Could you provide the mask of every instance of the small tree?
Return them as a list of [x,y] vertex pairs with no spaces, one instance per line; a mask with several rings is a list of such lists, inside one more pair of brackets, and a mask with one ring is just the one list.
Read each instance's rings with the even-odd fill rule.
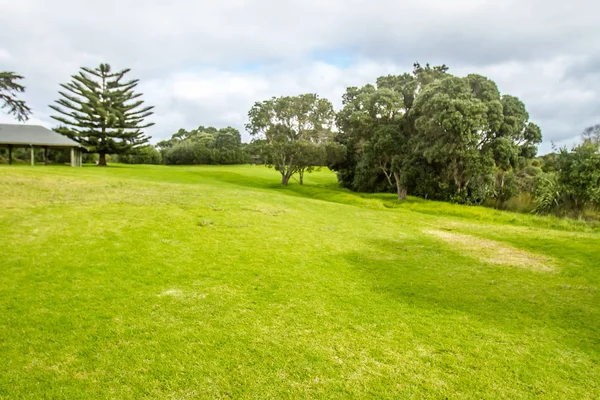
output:
[[106,166],[106,154],[125,154],[134,148],[148,143],[149,137],[145,136],[142,130],[155,124],[143,122],[145,118],[153,114],[152,107],[143,106],[144,101],[139,99],[143,94],[134,92],[139,80],[124,81],[123,78],[131,69],[113,72],[108,64],[102,64],[97,68],[93,69],[82,67],[80,73],[72,76],[71,82],[60,85],[66,91],[58,91],[62,98],[56,100],[57,105],[49,106],[60,114],[51,117],[63,124],[55,130],[85,145],[90,151],[99,153],[99,166]]
[[600,124],[598,124],[588,127],[583,131],[582,136],[583,140],[587,142],[591,142],[593,143],[600,144]]
[[23,100],[18,99],[18,93],[22,93],[25,91],[25,87],[16,82],[25,78],[12,72],[0,72],[0,101],[1,105],[0,108],[4,109],[8,109],[7,113],[13,115],[20,121],[27,121],[32,112]]
[[573,208],[577,211],[582,211],[587,204],[596,207],[600,204],[600,144],[587,140],[568,152],[566,148],[561,149],[558,158],[558,182],[563,190],[569,197],[573,204]]
[[258,137],[263,136],[266,142],[263,149],[267,162],[280,172],[282,177],[281,184],[286,186],[294,173],[300,173],[302,179],[304,171],[310,171],[312,167],[326,164],[327,152],[319,149],[331,141],[331,130],[334,119],[333,105],[327,100],[319,98],[316,94],[304,94],[297,96],[286,96],[255,103],[248,114],[249,122],[246,126],[247,131],[253,136]]

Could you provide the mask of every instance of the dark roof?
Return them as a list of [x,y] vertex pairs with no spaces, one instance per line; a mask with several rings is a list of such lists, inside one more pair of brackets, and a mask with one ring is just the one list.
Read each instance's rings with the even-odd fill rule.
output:
[[0,124],[0,145],[31,146],[64,147],[84,147],[79,143],[63,135],[38,125],[12,124]]

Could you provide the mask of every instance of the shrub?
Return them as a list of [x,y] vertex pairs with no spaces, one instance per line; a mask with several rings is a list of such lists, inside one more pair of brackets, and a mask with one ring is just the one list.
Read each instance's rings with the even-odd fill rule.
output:
[[537,214],[546,214],[557,211],[561,204],[561,190],[556,175],[552,173],[538,175],[535,180],[534,201],[534,207],[532,211]]
[[118,162],[129,164],[160,164],[162,161],[162,157],[159,151],[151,145],[147,145],[134,149],[131,153],[117,156]]

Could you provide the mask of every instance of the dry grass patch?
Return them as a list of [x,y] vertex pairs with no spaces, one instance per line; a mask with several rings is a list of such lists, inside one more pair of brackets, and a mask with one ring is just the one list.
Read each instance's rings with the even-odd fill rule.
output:
[[554,262],[551,258],[520,249],[503,243],[466,234],[437,230],[425,230],[424,232],[444,241],[450,245],[474,258],[478,259],[484,262],[492,264],[512,266],[537,271],[551,272],[553,269]]

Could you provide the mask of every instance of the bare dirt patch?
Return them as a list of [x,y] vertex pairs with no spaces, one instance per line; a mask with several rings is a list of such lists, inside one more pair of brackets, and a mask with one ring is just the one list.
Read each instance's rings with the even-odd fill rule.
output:
[[507,244],[466,234],[452,232],[439,230],[425,230],[424,233],[434,236],[472,257],[487,263],[492,264],[511,266],[528,269],[536,271],[549,272],[554,271],[552,258],[517,248]]

